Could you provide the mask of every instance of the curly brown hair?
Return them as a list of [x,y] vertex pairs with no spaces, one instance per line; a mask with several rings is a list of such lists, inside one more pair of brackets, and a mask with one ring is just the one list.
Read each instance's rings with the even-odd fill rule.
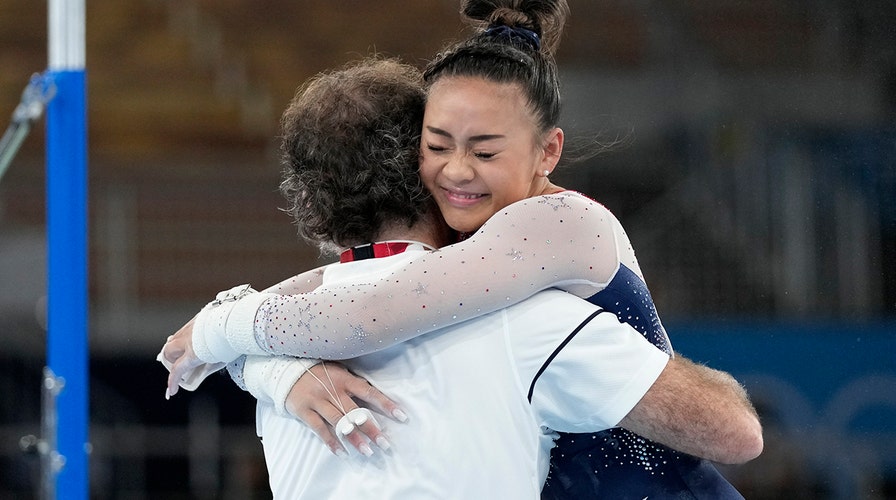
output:
[[302,85],[281,118],[283,177],[280,188],[289,205],[286,211],[292,215],[302,237],[328,251],[371,242],[385,224],[405,223],[410,228],[429,208],[429,195],[418,176],[419,142],[425,97],[421,74],[418,70],[395,59],[370,57],[336,70],[319,74]]

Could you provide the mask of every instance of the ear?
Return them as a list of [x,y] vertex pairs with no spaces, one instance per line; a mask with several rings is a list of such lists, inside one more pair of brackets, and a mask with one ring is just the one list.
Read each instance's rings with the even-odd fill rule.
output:
[[555,127],[544,136],[543,154],[540,171],[548,170],[552,172],[558,163],[562,153],[564,141],[564,134],[561,128]]

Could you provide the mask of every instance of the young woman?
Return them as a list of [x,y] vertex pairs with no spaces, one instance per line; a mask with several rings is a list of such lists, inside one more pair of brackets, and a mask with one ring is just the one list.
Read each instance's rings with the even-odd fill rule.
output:
[[[549,287],[561,288],[615,313],[668,354],[672,351],[627,238],[618,221],[606,208],[582,195],[554,186],[548,178],[558,163],[563,146],[563,132],[557,127],[560,105],[556,68],[552,56],[566,16],[565,1],[465,1],[462,12],[481,29],[476,36],[442,53],[428,66],[425,76],[430,87],[421,142],[421,175],[449,225],[469,238],[413,260],[384,280],[318,289],[310,293],[290,295],[263,293],[244,296],[197,319],[191,346],[200,361],[230,361],[242,353],[342,359],[369,353],[433,330],[502,308]],[[741,497],[708,462],[674,451],[619,428],[595,434],[561,436],[552,459],[552,472],[543,494],[549,498],[581,498],[600,495],[610,498],[737,498]],[[761,435],[757,447],[732,451],[716,460],[736,462],[750,459],[761,451]]]

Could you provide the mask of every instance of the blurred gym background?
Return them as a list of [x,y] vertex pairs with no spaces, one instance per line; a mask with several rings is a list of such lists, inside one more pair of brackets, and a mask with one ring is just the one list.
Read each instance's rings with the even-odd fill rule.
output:
[[[626,137],[625,147],[562,170],[557,182],[589,194],[612,209],[626,226],[671,339],[679,352],[732,373],[744,382],[764,419],[767,451],[748,465],[723,469],[748,499],[896,499],[896,3],[891,0],[569,0],[572,14],[558,57],[564,84],[564,129],[572,137]],[[299,0],[122,0],[87,3],[87,58],[89,133],[91,498],[269,498],[261,449],[253,431],[254,404],[223,376],[212,377],[201,390],[164,401],[165,370],[153,360],[163,341],[218,291],[246,281],[261,287],[326,261],[296,237],[278,193],[277,131],[279,116],[300,83],[316,73],[375,51],[421,65],[446,41],[463,36],[455,0]],[[0,499],[37,498],[39,471],[37,454],[21,450],[20,437],[40,434],[40,386],[45,357],[46,258],[44,132],[41,121],[26,140],[0,186]],[[47,67],[47,3],[31,0],[0,0],[0,126],[4,128],[32,74]]]

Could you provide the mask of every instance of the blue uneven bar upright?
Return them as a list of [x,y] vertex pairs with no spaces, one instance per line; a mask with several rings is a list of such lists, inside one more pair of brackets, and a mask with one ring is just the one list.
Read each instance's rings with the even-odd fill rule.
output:
[[58,451],[66,460],[58,475],[55,490],[61,499],[88,499],[87,445],[88,441],[88,400],[87,265],[88,233],[87,218],[86,117],[86,80],[85,71],[51,71],[57,91],[47,110],[47,222],[48,244],[48,342],[47,363],[56,376],[64,379],[64,387],[57,398],[58,422],[57,441]]

